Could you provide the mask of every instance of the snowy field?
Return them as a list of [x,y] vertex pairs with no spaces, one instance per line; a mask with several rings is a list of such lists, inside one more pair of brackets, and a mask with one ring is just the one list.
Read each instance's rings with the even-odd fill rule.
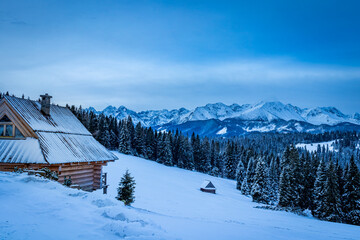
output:
[[305,144],[304,143],[296,144],[295,148],[305,148],[309,151],[312,152],[316,151],[319,145],[322,149],[324,145],[326,150],[327,147],[329,150],[330,151],[334,151],[334,146],[335,140],[332,141],[324,142],[315,143]]
[[61,240],[66,239],[71,240],[78,239],[95,240],[104,239],[108,240],[119,239],[143,240],[150,239],[173,239],[164,232],[161,227],[150,222],[143,221],[146,217],[139,211],[128,208],[118,201],[103,195],[98,192],[90,193],[79,190],[67,188],[55,182],[40,178],[23,174],[19,175],[11,173],[6,173],[0,172],[0,240]]
[[[360,227],[356,226],[320,221],[310,217],[304,217],[284,212],[278,212],[254,208],[256,204],[236,190],[234,181],[212,177],[207,175],[158,164],[154,162],[116,153],[120,159],[110,164],[104,169],[108,174],[110,187],[108,195],[102,195],[101,191],[89,193],[63,187],[57,183],[25,175],[17,175],[6,173],[0,173],[0,203],[2,207],[0,214],[0,239],[135,239],[207,239],[225,240],[230,239],[277,239],[310,239],[314,240],[323,239],[359,239]],[[136,182],[135,202],[132,207],[125,207],[115,199],[117,185],[122,175],[128,169],[135,178]],[[205,179],[211,180],[217,188],[217,195],[200,192],[199,187]]]

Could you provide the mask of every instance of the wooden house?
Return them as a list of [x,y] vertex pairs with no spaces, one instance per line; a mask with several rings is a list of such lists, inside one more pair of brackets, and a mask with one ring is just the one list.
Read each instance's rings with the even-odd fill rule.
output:
[[212,182],[208,180],[205,180],[202,184],[200,188],[201,191],[215,194],[216,193],[216,189]]
[[0,102],[0,171],[14,171],[14,167],[37,170],[46,167],[58,174],[58,182],[64,183],[64,177],[71,178],[73,184],[79,185],[81,189],[91,191],[100,188],[101,182],[102,166],[106,165],[108,161],[113,161],[118,158],[95,140],[91,134],[73,114],[68,108],[50,104],[51,95],[41,95],[42,101],[35,101],[9,96],[5,96]]

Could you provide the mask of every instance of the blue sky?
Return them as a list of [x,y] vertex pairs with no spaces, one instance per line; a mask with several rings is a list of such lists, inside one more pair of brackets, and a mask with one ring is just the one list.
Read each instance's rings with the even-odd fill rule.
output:
[[254,103],[262,100],[269,101],[274,100],[305,107],[334,105],[346,113],[360,112],[360,1],[161,1],[119,1],[104,0],[70,1],[40,0],[24,1],[1,0],[0,5],[0,72],[1,90],[37,98],[42,92],[49,92],[59,104],[71,103],[87,107],[91,105],[99,109],[111,104],[116,106],[123,105],[135,110],[185,107],[190,108],[212,102],[237,103]]

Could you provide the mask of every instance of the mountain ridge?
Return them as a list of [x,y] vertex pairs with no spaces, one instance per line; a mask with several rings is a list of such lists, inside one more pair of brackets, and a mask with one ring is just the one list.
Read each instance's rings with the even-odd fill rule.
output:
[[[136,112],[123,106],[117,108],[111,105],[100,111],[96,111],[92,106],[84,110],[91,111],[97,114],[103,114],[107,116],[113,116],[120,120],[131,116],[135,125],[139,122],[144,126],[162,130],[168,130],[177,128],[188,131],[182,127],[187,125],[191,129],[190,124],[199,124],[202,120],[204,125],[207,120],[211,122],[214,128],[214,122],[209,120],[217,120],[217,128],[221,126],[226,127],[227,131],[220,131],[221,129],[216,129],[223,135],[229,135],[232,129],[238,126],[239,130],[232,134],[244,134],[256,131],[261,132],[269,132],[273,131],[282,132],[290,132],[294,131],[301,132],[317,132],[330,131],[333,129],[338,129],[337,125],[351,126],[351,131],[360,126],[360,114],[347,115],[334,107],[301,108],[290,104],[284,104],[278,101],[272,102],[266,102],[262,101],[255,104],[246,104],[240,105],[236,103],[229,105],[220,102],[197,107],[193,110],[189,110],[185,108],[174,109],[170,110],[166,109],[160,110],[149,110]],[[213,129],[207,128],[210,132],[214,132]],[[236,121],[236,125],[230,125]],[[348,122],[350,125],[343,125]],[[216,135],[216,132],[209,135]],[[203,135],[208,135],[204,132]]]

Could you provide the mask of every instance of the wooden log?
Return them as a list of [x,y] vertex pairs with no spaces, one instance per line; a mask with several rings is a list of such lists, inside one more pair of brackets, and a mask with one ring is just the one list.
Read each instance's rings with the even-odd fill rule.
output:
[[93,182],[92,178],[78,178],[80,179],[75,179],[71,181],[74,183],[76,183],[81,185],[83,183],[91,182],[93,185]]
[[61,171],[72,171],[84,169],[93,169],[93,167],[95,166],[91,165],[86,164],[86,165],[69,166],[63,166],[61,167]]
[[80,179],[85,178],[93,178],[93,174],[89,173],[85,174],[82,174],[70,175],[72,180]]
[[62,176],[74,175],[79,174],[88,173],[92,173],[93,175],[93,169],[82,169],[84,170],[68,171],[61,171],[59,175]]

